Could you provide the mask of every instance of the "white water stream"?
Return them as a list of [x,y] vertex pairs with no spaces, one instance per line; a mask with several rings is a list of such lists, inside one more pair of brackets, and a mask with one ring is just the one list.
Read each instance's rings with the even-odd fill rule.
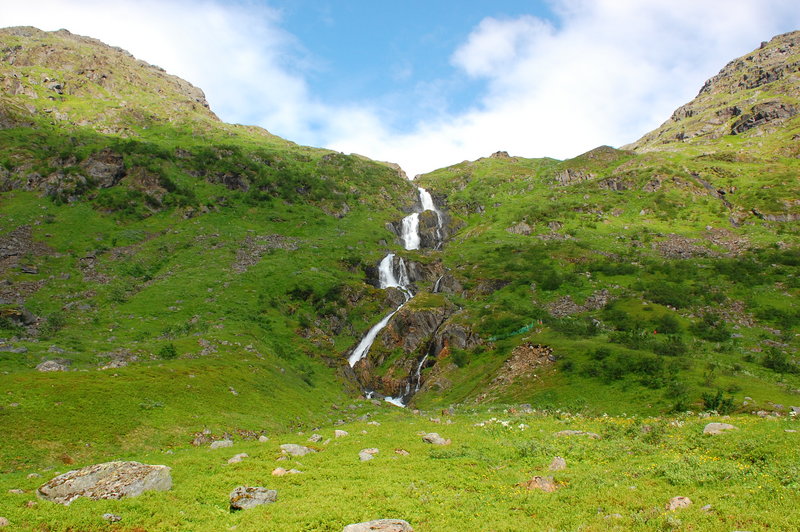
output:
[[[393,287],[401,290],[406,300],[371,328],[356,347],[348,358],[349,365],[353,367],[357,362],[367,356],[372,345],[377,336],[393,317],[414,295],[411,291],[407,268],[401,257],[395,269],[394,253],[390,253],[379,263],[379,287],[383,289]],[[419,233],[419,213],[415,212],[402,219],[400,236],[406,250],[419,250],[421,240]],[[435,250],[440,248],[442,241],[442,214],[436,207],[430,194],[425,189],[418,187],[419,195],[422,211],[429,210],[435,212],[437,217],[436,240]],[[427,358],[427,354],[419,364],[415,376],[415,392],[419,390],[421,369]],[[395,398],[388,396],[384,400],[397,406],[404,407],[402,397]],[[410,391],[410,382],[406,390],[407,395]],[[440,278],[437,282],[434,293],[438,287]]]

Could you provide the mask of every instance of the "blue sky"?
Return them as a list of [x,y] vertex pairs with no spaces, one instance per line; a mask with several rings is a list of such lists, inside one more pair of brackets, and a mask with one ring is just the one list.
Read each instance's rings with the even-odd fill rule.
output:
[[[528,13],[543,17],[552,17],[548,4],[542,1],[497,0],[492,2],[471,0],[456,2],[437,2],[414,0],[396,2],[366,1],[332,2],[305,0],[271,2],[280,12],[282,25],[297,39],[300,50],[311,64],[306,78],[313,93],[326,95],[327,100],[342,102],[371,102],[382,107],[396,129],[408,132],[417,120],[423,120],[433,112],[459,113],[474,105],[485,83],[474,79],[451,67],[450,60],[453,52],[486,16],[508,20]],[[424,99],[435,103],[436,109],[419,106],[419,92],[426,92]],[[431,92],[439,93],[439,97],[433,98]]]
[[605,143],[617,147],[633,141],[668,118],[674,109],[693,98],[705,80],[719,71],[727,62],[750,51],[776,34],[800,29],[800,9],[796,0],[598,0],[484,1],[186,0],[30,0],[0,3],[1,25],[32,25],[48,31],[63,28],[126,49],[139,58],[158,65],[202,88],[215,112],[225,121],[258,125],[292,141],[399,163],[411,175],[504,150],[518,156],[569,158]]

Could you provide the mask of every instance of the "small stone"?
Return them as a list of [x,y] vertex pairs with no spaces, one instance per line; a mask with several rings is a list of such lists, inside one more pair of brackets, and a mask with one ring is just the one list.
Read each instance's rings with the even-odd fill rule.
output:
[[122,520],[122,517],[116,514],[110,513],[106,513],[101,517],[105,520],[109,522],[118,522]]
[[535,489],[550,493],[556,491],[558,487],[554,480],[553,476],[544,477],[538,476],[534,476],[531,480],[526,483],[521,484],[529,490],[533,490]]
[[562,470],[566,468],[566,462],[564,458],[560,457],[554,457],[549,467],[549,471],[557,471]]
[[380,426],[380,423],[376,421],[371,421],[367,423],[367,425],[376,426]]
[[228,464],[232,464],[241,462],[243,459],[248,457],[248,453],[239,453],[228,460]]
[[413,529],[409,523],[404,520],[396,519],[379,519],[373,521],[351,524],[345,526],[342,532],[413,532]]
[[789,407],[790,411],[790,415],[794,415],[795,416],[800,415],[800,407],[796,406],[791,406]]
[[433,423],[441,423],[441,419],[439,418],[429,418],[429,421]]
[[797,430],[793,429],[785,429],[785,432],[788,433],[797,433]]
[[604,516],[604,519],[620,519],[623,517],[622,515],[618,513],[613,513],[615,514],[611,514]]
[[283,453],[288,454],[292,456],[304,456],[310,453],[315,452],[315,450],[305,446],[294,444],[281,444],[280,447]]
[[676,496],[671,499],[664,507],[669,511],[673,511],[689,507],[693,503],[688,497],[680,496]]
[[286,475],[288,472],[285,468],[279,467],[278,467],[273,470],[271,474],[278,477]]
[[307,441],[314,443],[316,443],[322,440],[323,437],[319,434],[311,434],[313,435],[309,437]]
[[350,434],[346,431],[337,429],[334,433],[335,438],[345,437],[349,435]]
[[359,459],[362,461],[368,461],[374,459],[375,455],[379,453],[379,449],[375,448],[369,448],[359,451]]
[[39,478],[41,477],[41,475],[37,473],[31,473],[27,475],[27,477],[28,479]]
[[10,489],[9,488],[8,493],[13,494],[24,494],[25,492],[24,490],[20,489]]
[[230,495],[230,508],[232,511],[249,509],[258,506],[275,502],[277,498],[277,491],[268,489],[264,487],[253,487],[241,486],[234,489]]
[[10,526],[10,523],[8,519],[4,517],[0,517],[0,527],[5,527]]
[[716,423],[708,423],[704,428],[703,433],[711,435],[717,435],[722,433],[728,430],[735,430],[738,428],[733,425],[726,423]]
[[577,430],[566,430],[555,433],[556,438],[557,437],[584,436],[586,436],[592,439],[601,439],[601,436],[595,433]]
[[403,449],[395,449],[395,453],[402,456],[409,456],[410,454],[407,450]]
[[258,441],[262,443],[265,443],[269,441],[269,439],[267,436],[263,435],[262,435],[260,437],[259,435]]
[[438,433],[428,433],[421,436],[424,442],[436,445],[449,445],[451,442],[451,440],[442,438]]
[[233,446],[233,440],[229,440],[225,439],[227,440],[221,440],[215,441],[210,444],[210,449],[228,448]]
[[712,511],[713,508],[712,505],[708,504],[702,507],[701,506],[701,511],[708,512]]

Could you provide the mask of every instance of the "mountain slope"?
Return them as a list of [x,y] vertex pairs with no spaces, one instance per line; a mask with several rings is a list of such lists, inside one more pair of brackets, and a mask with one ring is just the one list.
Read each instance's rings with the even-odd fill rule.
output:
[[25,27],[0,30],[1,127],[0,134],[0,366],[6,386],[0,416],[9,444],[3,446],[3,469],[35,461],[98,456],[128,447],[157,447],[191,440],[198,431],[257,433],[327,418],[331,404],[346,400],[347,381],[340,378],[343,356],[385,306],[384,294],[365,283],[365,270],[380,257],[392,236],[384,224],[403,215],[397,206],[414,203],[416,191],[396,168],[361,157],[295,145],[258,128],[222,124],[206,106],[201,92],[184,81],[98,42],[62,31],[49,33]]
[[[463,401],[499,400],[617,412],[662,409],[703,408],[719,392],[740,404],[746,395],[779,403],[790,402],[800,387],[798,376],[798,230],[800,188],[796,138],[800,120],[792,111],[799,100],[797,46],[798,32],[777,37],[756,51],[730,64],[705,85],[697,99],[678,110],[665,125],[622,150],[600,147],[569,161],[523,159],[499,152],[491,157],[459,164],[419,178],[464,226],[447,245],[442,260],[457,287],[448,298],[463,309],[465,323],[479,331],[483,345],[442,359],[428,370],[426,389],[440,391],[418,397],[418,405]],[[719,111],[740,108],[739,118]]]

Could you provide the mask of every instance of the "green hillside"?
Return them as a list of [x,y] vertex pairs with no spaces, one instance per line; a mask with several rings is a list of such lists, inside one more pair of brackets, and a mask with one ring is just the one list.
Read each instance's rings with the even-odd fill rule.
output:
[[[124,52],[65,30],[0,29],[0,430],[0,490],[16,490],[0,502],[0,514],[21,530],[260,530],[327,530],[340,530],[346,523],[381,517],[405,518],[422,530],[547,528],[551,529],[785,529],[793,523],[786,501],[797,499],[794,405],[800,404],[800,268],[800,162],[797,149],[800,132],[800,32],[782,35],[728,66],[660,128],[621,150],[603,145],[568,161],[522,158],[503,153],[430,172],[412,183],[396,165],[295,144],[256,127],[223,124],[210,110],[200,89]],[[172,466],[174,490],[121,501],[77,501],[70,508],[35,499],[35,489],[57,472],[121,458]],[[285,464],[305,471],[300,477],[272,478],[281,443],[305,443],[312,430],[333,439],[333,426],[350,431],[349,439],[312,442],[320,452]],[[226,495],[241,483],[278,486],[280,502],[257,510],[230,514]],[[389,252],[402,259],[412,300],[396,287],[379,290],[379,264]],[[554,475],[560,490],[546,495],[518,485],[544,473],[553,456],[567,457],[569,470]],[[351,368],[347,359],[368,329],[396,310],[364,359]],[[400,238],[401,219],[418,212],[421,249],[406,250]],[[228,438],[254,459],[231,465],[207,444]],[[709,414],[740,428],[715,437],[702,435]],[[443,448],[421,443],[419,431],[437,430],[454,441]],[[675,495],[690,496],[697,504],[680,515],[663,509]],[[597,432],[601,439],[554,437],[566,428]],[[429,190],[439,211],[423,210],[418,185]],[[381,448],[375,462],[360,464],[358,450]],[[378,399],[403,396],[409,408],[400,410]],[[113,525],[99,517],[107,511],[125,514]]]

